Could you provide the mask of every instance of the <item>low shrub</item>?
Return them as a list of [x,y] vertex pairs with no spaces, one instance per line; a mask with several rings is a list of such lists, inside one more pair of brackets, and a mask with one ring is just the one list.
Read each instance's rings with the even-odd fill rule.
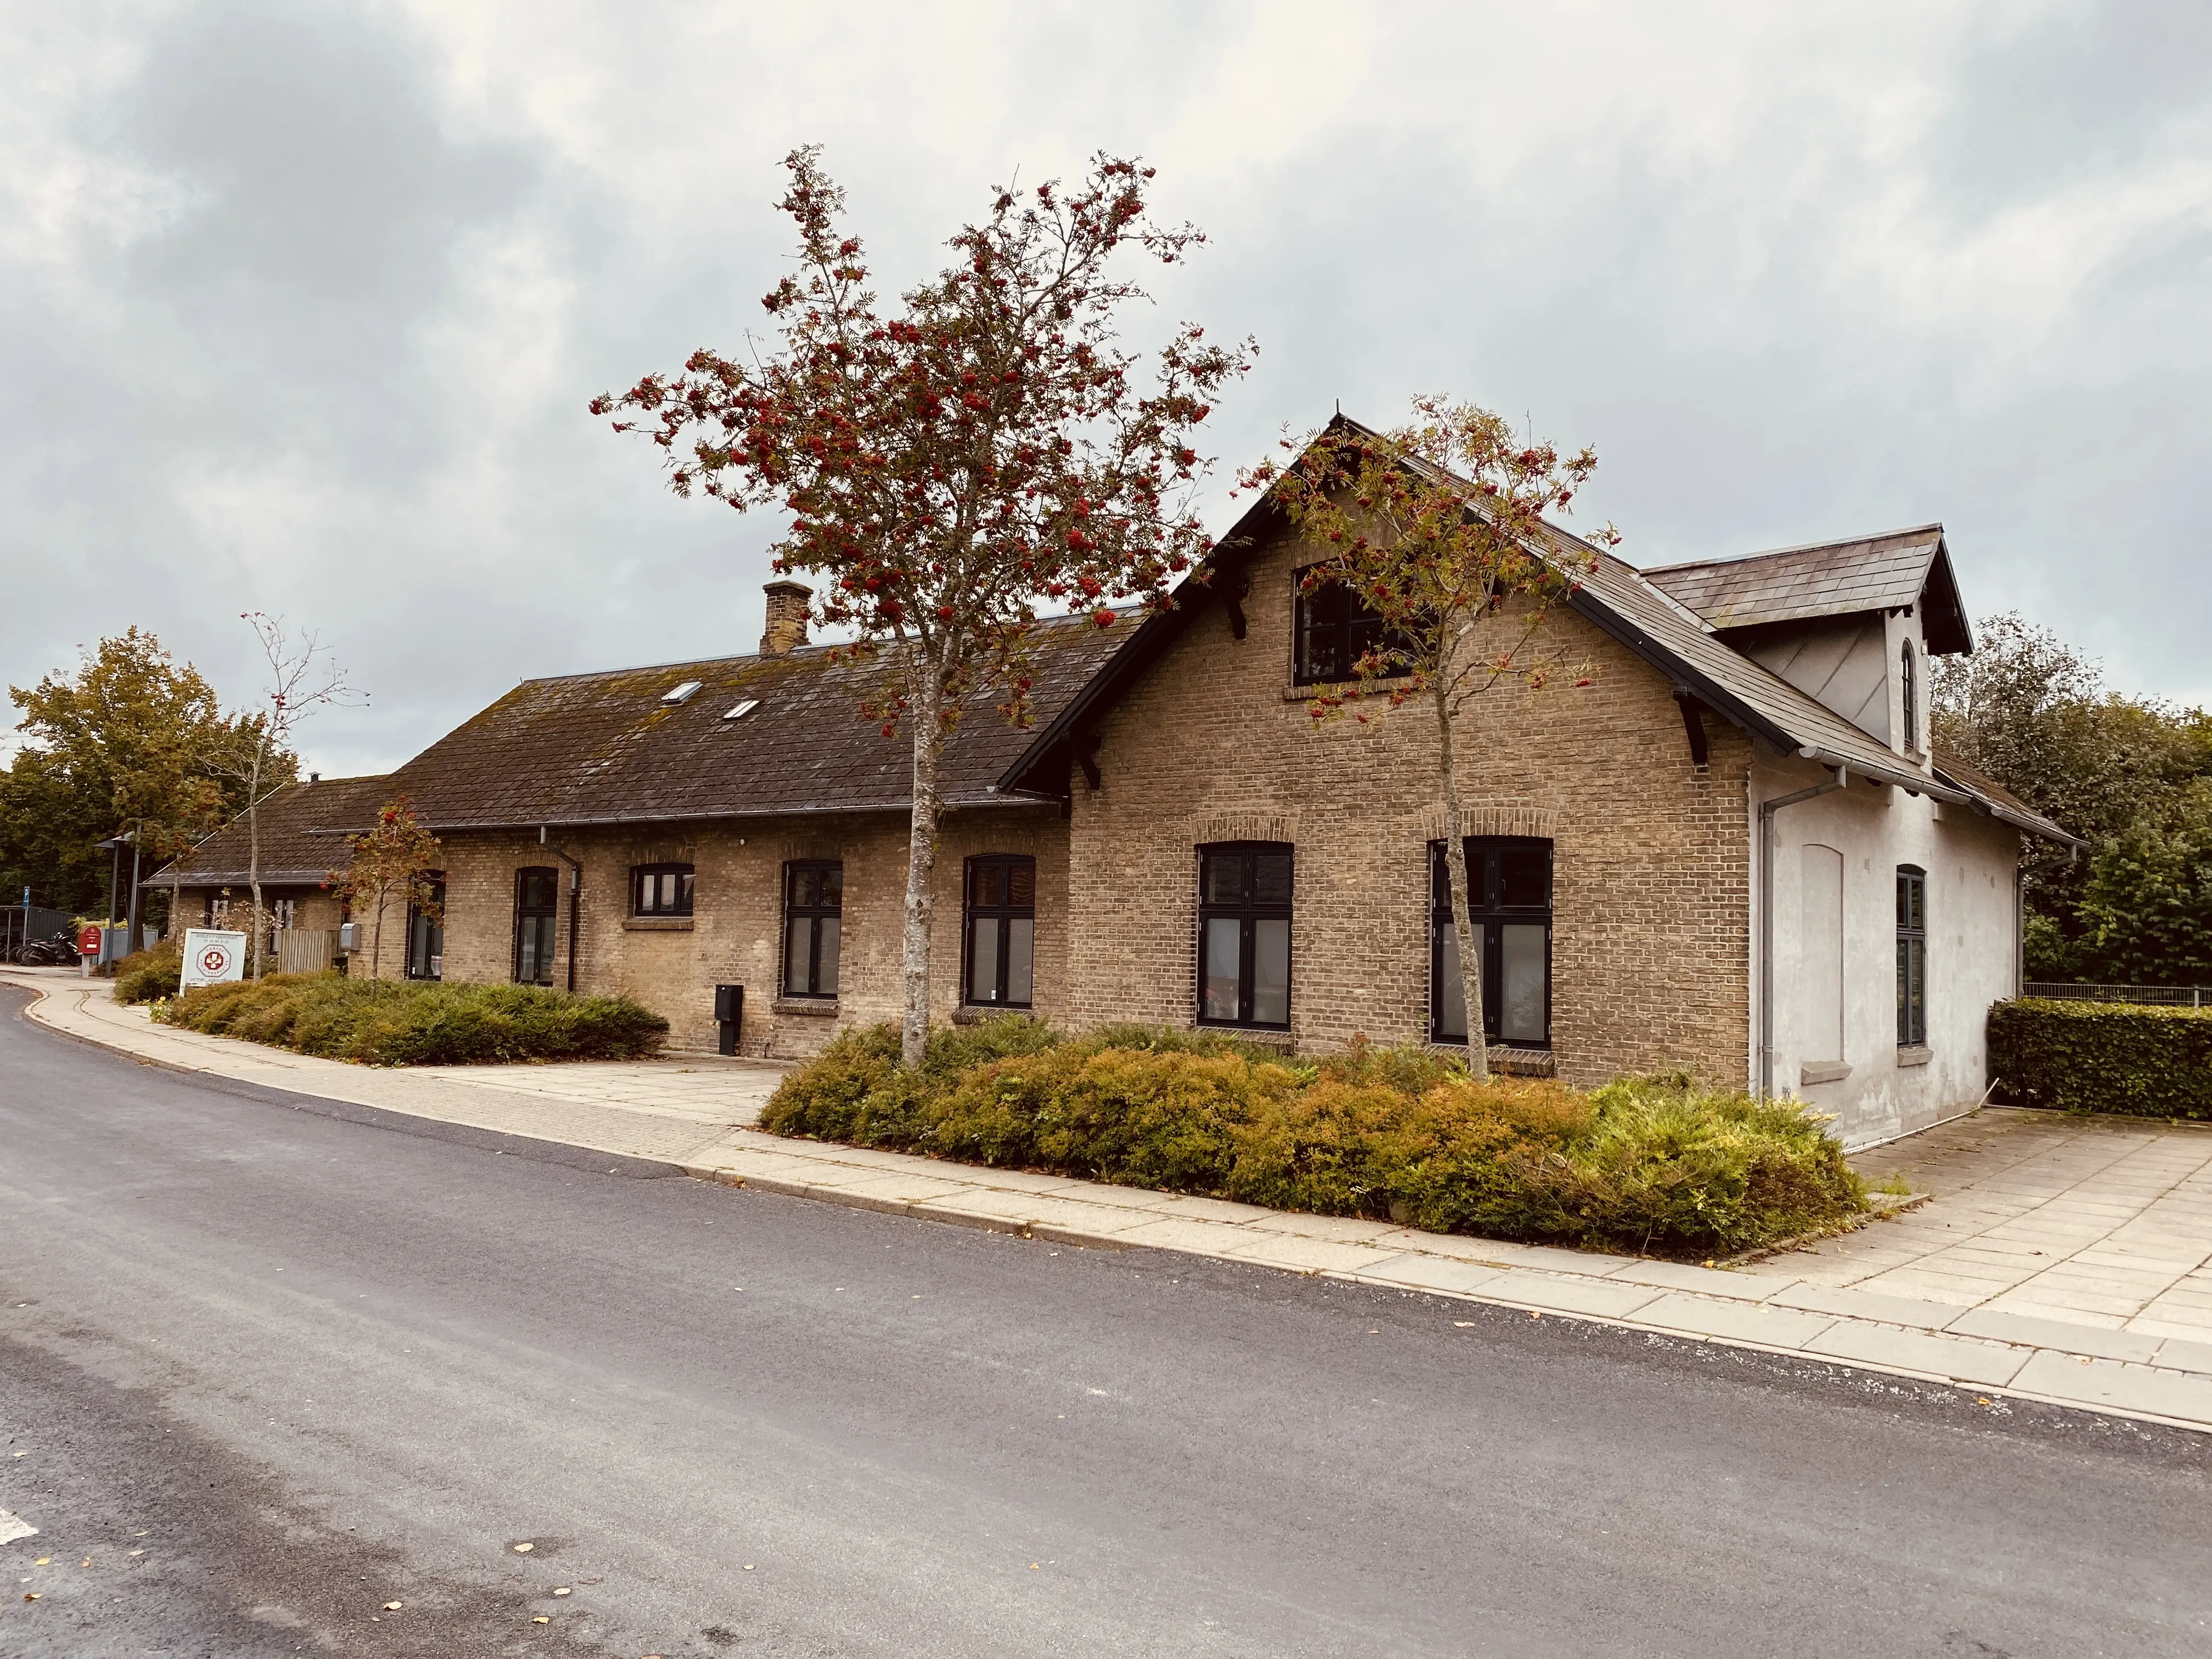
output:
[[655,1054],[666,1040],[667,1021],[629,999],[573,995],[538,987],[365,981],[325,972],[193,988],[164,1006],[161,1015],[169,1024],[210,1033],[242,1037],[324,1057],[388,1066],[477,1064],[538,1060],[635,1059]]
[[1214,1196],[1279,1208],[1392,1220],[1431,1231],[1701,1257],[1744,1249],[1842,1223],[1866,1208],[1864,1188],[1816,1117],[1796,1105],[1702,1088],[1680,1073],[1623,1079],[1587,1095],[1547,1080],[1469,1078],[1461,1062],[1425,1049],[1358,1046],[1309,1065],[1218,1035],[1117,1026],[1063,1040],[1036,1021],[1005,1019],[933,1038],[923,1067],[902,1070],[896,1031],[887,1026],[845,1035],[781,1085],[761,1121],[769,1131]]
[[125,1004],[149,1003],[175,996],[180,987],[181,949],[166,942],[126,957],[118,964],[114,989],[115,999]]
[[1987,1023],[1990,1071],[1998,1081],[1996,1095],[2012,1103],[2081,1111],[2212,1121],[2212,1010],[2027,999],[1994,1004]]

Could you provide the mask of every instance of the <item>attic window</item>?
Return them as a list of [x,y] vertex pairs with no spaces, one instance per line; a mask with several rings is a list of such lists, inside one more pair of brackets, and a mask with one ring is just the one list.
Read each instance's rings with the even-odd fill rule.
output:
[[680,684],[664,695],[659,701],[664,705],[678,705],[687,702],[702,689],[702,682],[696,680],[689,680]]
[[744,718],[758,707],[758,699],[748,699],[741,702],[728,710],[723,717],[725,720],[737,720]]

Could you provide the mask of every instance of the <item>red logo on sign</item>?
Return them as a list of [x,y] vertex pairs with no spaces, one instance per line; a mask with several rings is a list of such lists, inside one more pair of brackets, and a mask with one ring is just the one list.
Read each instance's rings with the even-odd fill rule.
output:
[[219,975],[226,969],[229,960],[228,947],[218,945],[204,948],[200,959],[203,972],[210,975]]

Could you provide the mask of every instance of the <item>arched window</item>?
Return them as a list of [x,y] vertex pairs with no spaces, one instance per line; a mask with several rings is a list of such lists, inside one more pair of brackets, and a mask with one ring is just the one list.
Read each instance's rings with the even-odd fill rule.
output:
[[1908,640],[1901,643],[1900,675],[1904,749],[1917,753],[1920,749],[1916,675],[1916,657],[1912,643]]

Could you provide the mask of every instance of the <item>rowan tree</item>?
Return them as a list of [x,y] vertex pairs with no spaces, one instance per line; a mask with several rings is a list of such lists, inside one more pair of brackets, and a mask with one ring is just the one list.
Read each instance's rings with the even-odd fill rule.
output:
[[1150,362],[1118,343],[1122,308],[1147,296],[1121,269],[1129,258],[1180,264],[1204,238],[1194,227],[1160,227],[1147,213],[1152,168],[1101,154],[1075,187],[997,188],[987,215],[950,238],[952,263],[886,307],[869,287],[860,239],[843,231],[844,196],[809,146],[786,157],[790,187],[779,204],[798,229],[798,265],[763,301],[775,332],[742,358],[701,349],[674,376],[648,375],[623,395],[595,398],[590,408],[661,447],[678,495],[700,491],[735,508],[780,510],[788,527],[772,549],[778,573],[820,572],[819,621],[851,630],[850,653],[884,671],[859,713],[911,737],[913,784],[902,945],[902,1056],[919,1065],[927,1039],[931,933],[943,754],[965,704],[988,691],[1009,720],[1027,723],[1034,624],[1042,608],[1079,608],[1110,627],[1117,599],[1157,606],[1207,545],[1193,497],[1209,466],[1192,438],[1223,386],[1247,368],[1254,347],[1210,345],[1196,325],[1181,325]]
[[371,978],[380,978],[382,921],[387,908],[394,899],[427,915],[434,927],[443,921],[432,873],[440,865],[441,849],[437,839],[416,821],[410,800],[402,793],[384,804],[370,830],[346,839],[350,855],[347,866],[331,872],[326,883],[349,902],[356,915],[365,908],[374,912]]
[[240,719],[237,739],[213,763],[217,771],[243,785],[249,834],[249,878],[252,917],[248,958],[250,977],[262,977],[268,921],[259,878],[258,805],[274,789],[296,774],[296,764],[286,777],[275,779],[275,757],[289,754],[297,725],[320,707],[357,701],[344,671],[335,663],[313,629],[291,630],[282,618],[257,611],[240,615],[252,628],[267,665],[262,708]]
[[[1411,423],[1382,434],[1340,417],[1305,441],[1284,441],[1290,461],[1268,460],[1243,474],[1239,487],[1265,489],[1307,544],[1323,556],[1300,574],[1305,593],[1340,583],[1371,619],[1372,641],[1351,665],[1352,678],[1315,696],[1309,705],[1317,724],[1350,714],[1365,724],[1372,698],[1393,708],[1419,703],[1433,714],[1453,927],[1468,1030],[1468,1064],[1476,1075],[1487,1075],[1481,951],[1472,934],[1456,730],[1478,698],[1503,686],[1539,690],[1561,678],[1588,685],[1590,672],[1571,661],[1547,626],[1553,611],[1573,592],[1595,561],[1595,550],[1548,526],[1547,514],[1564,514],[1597,466],[1591,449],[1565,456],[1552,445],[1517,435],[1504,418],[1474,405],[1426,396],[1414,400]],[[1608,525],[1591,539],[1610,547],[1619,538]]]

